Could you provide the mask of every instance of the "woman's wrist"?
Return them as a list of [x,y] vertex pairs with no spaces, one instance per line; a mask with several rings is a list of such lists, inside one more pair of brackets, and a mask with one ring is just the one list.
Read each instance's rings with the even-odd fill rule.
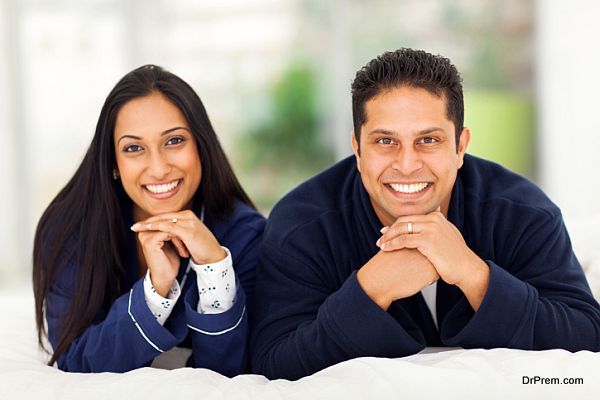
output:
[[192,255],[192,262],[197,265],[202,265],[206,264],[215,263],[221,261],[227,257],[227,254],[223,247],[217,244],[217,246],[204,254],[197,258]]
[[175,282],[175,278],[161,278],[158,274],[154,274],[150,271],[150,281],[152,285],[158,294],[163,298],[167,298],[170,290]]

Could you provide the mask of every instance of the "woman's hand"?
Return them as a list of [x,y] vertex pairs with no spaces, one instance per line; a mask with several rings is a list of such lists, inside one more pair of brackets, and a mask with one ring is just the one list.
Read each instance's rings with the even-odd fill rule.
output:
[[169,239],[175,247],[180,256],[185,257],[191,257],[193,262],[197,264],[205,264],[219,261],[225,258],[227,254],[210,231],[198,217],[191,210],[186,210],[178,212],[156,215],[143,221],[138,222],[131,227],[132,230],[140,234],[154,232],[160,232],[168,235]]
[[182,256],[181,243],[177,244],[177,239],[168,233],[157,231],[146,231],[137,233],[142,248],[143,254],[150,272],[150,277],[153,285],[158,294],[166,298],[177,276],[179,270],[180,260],[179,256]]

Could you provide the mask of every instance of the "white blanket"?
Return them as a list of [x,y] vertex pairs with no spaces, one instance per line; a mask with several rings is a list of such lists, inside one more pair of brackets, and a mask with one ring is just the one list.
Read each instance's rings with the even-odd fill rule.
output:
[[[472,399],[600,399],[600,353],[583,352],[571,353],[563,350],[529,351],[502,349],[487,350],[431,349],[427,352],[400,359],[361,358],[341,363],[295,382],[283,380],[270,381],[259,375],[243,375],[230,379],[208,370],[184,368],[171,371],[151,368],[138,369],[124,374],[104,373],[88,374],[66,373],[44,365],[45,355],[38,350],[35,336],[33,298],[30,288],[0,290],[0,303],[16,307],[9,314],[0,316],[0,399],[34,399],[39,400],[66,399],[192,399],[280,399],[284,398],[308,400],[317,399],[425,399],[430,398],[467,400]],[[576,252],[585,270],[597,299],[600,294],[600,218],[569,225]],[[581,379],[568,384],[564,379]],[[544,380],[558,378],[558,383]]]
[[[184,368],[171,371],[151,368],[138,369],[125,374],[105,373],[88,374],[66,373],[43,364],[44,356],[37,348],[34,330],[33,303],[29,289],[2,291],[0,299],[3,303],[20,305],[10,315],[3,316],[0,331],[0,399],[125,399],[129,400],[140,399],[168,398],[227,399],[359,399],[393,398],[494,399],[520,398],[561,399],[600,399],[600,353],[583,352],[571,353],[563,350],[529,351],[502,349],[487,350],[431,349],[427,352],[400,359],[361,358],[341,363],[295,382],[283,380],[270,381],[259,375],[243,375],[230,379],[208,370]],[[540,378],[558,378],[561,384],[532,382],[536,376]],[[581,378],[582,384],[566,384],[561,382],[566,378]]]

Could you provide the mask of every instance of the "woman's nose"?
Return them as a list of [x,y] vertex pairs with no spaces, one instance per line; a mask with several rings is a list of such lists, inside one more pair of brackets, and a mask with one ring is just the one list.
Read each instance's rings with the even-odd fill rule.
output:
[[160,151],[155,151],[151,156],[149,162],[149,172],[152,177],[159,180],[166,178],[171,171],[172,167],[167,157]]

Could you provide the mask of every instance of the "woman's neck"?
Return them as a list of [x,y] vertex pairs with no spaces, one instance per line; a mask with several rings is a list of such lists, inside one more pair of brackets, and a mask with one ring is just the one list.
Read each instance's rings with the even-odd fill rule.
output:
[[140,208],[140,207],[135,204],[133,204],[133,209],[132,211],[133,223],[145,220],[151,217],[151,215],[146,212]]
[[141,244],[139,240],[136,235],[136,251],[138,262],[138,275],[141,277],[145,275],[147,270],[147,265],[142,248]]

